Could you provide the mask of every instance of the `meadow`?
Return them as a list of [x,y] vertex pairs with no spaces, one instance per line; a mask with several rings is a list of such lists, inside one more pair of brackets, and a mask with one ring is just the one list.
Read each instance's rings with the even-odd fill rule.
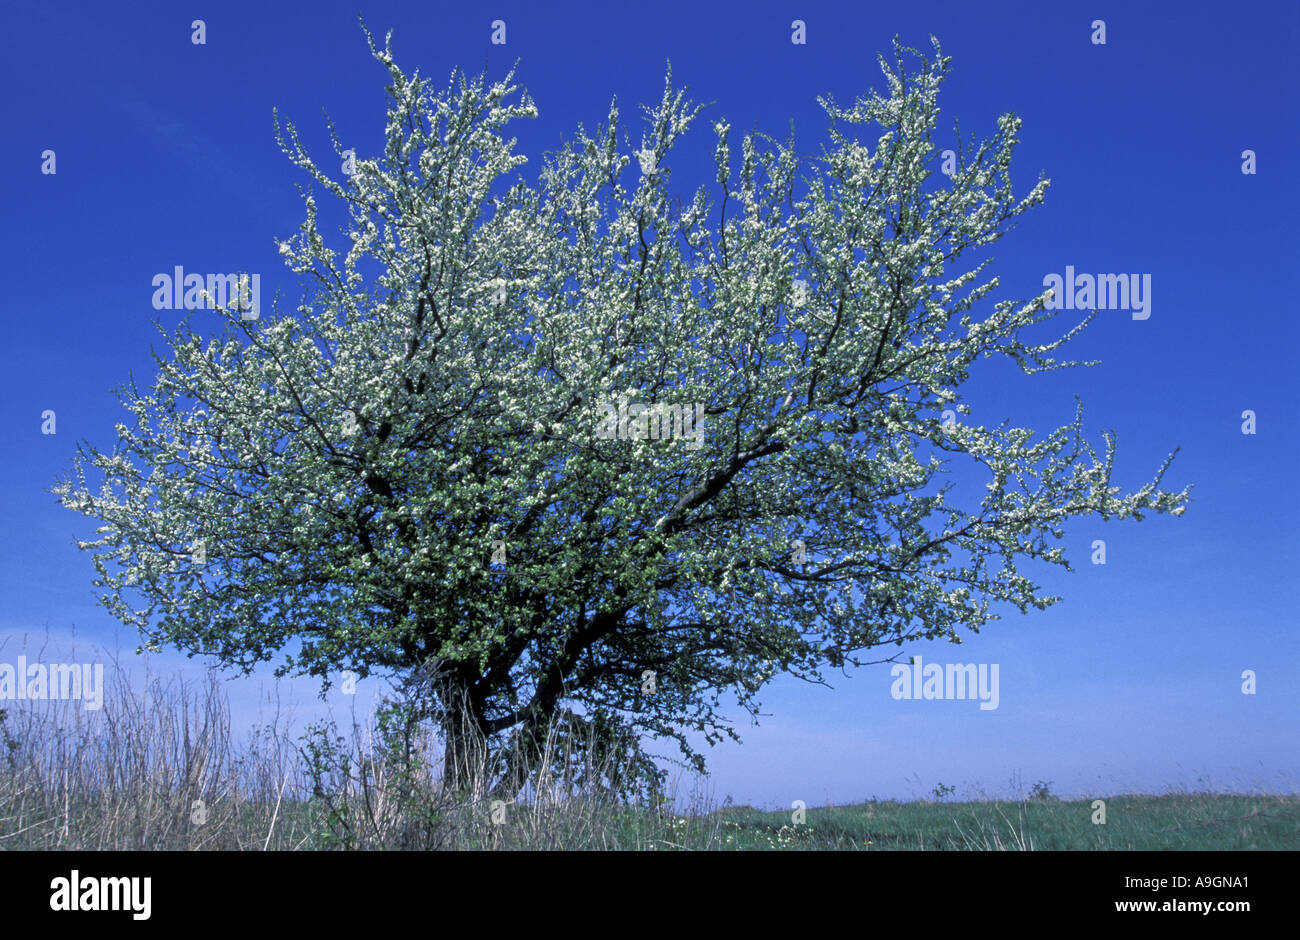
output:
[[[0,848],[7,850],[436,850],[833,851],[1272,850],[1300,849],[1300,795],[1189,792],[1106,796],[1104,823],[1093,800],[1060,800],[1043,781],[1016,798],[952,801],[953,788],[938,784],[929,800],[871,800],[854,805],[775,810],[722,804],[700,797],[622,802],[601,786],[609,768],[577,767],[557,754],[543,764],[541,784],[513,803],[493,802],[485,787],[450,793],[441,786],[438,747],[429,729],[318,726],[296,739],[277,721],[238,742],[232,739],[229,709],[217,677],[203,684],[151,677],[136,691],[128,681],[113,681],[102,712],[89,712],[66,700],[11,702],[0,712]],[[708,781],[696,778],[690,792],[702,793]]]

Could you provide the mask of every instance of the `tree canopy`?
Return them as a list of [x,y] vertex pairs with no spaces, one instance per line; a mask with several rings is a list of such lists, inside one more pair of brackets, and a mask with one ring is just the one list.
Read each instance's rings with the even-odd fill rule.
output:
[[[1113,435],[1098,454],[1085,437],[1081,410],[1052,432],[968,424],[958,392],[976,361],[1000,354],[1030,373],[1079,364],[1051,358],[1096,312],[1038,344],[1024,338],[1031,327],[1061,315],[1045,295],[992,302],[999,281],[962,255],[999,240],[1021,213],[1043,201],[1048,180],[1014,196],[1009,172],[1021,122],[1006,113],[989,139],[961,146],[951,174],[938,173],[937,97],[951,60],[895,46],[893,62],[879,58],[886,87],[843,107],[824,97],[830,139],[817,160],[800,160],[793,143],[713,123],[716,173],[686,203],[671,190],[675,147],[700,115],[671,78],[634,146],[612,102],[605,125],[548,153],[532,185],[506,126],[538,111],[513,82],[455,72],[445,89],[404,71],[366,34],[392,85],[382,151],[336,179],[307,154],[292,123],[275,129],[284,153],[316,183],[304,193],[306,221],[279,250],[310,289],[298,309],[251,320],[221,308],[222,335],[205,339],[186,318],[169,333],[152,391],[118,390],[130,414],[111,453],[81,444],[73,476],[54,487],[63,504],[102,522],[93,550],[103,604],[154,648],[166,644],[247,670],[279,658],[277,673],[331,677],[346,669],[417,677],[448,737],[448,772],[470,746],[497,753],[566,722],[596,723],[634,750],[641,735],[673,740],[702,769],[692,731],[712,743],[736,732],[722,711],[732,699],[756,713],[760,689],[778,673],[823,682],[823,670],[867,663],[867,651],[980,630],[1004,602],[1024,611],[1053,603],[1021,568],[1030,561],[1067,565],[1059,540],[1069,519],[1183,512],[1190,492],[1160,489],[1172,453],[1148,484],[1129,494],[1112,485]],[[346,244],[332,249],[318,226],[316,186],[347,208]],[[519,789],[531,769],[526,755],[494,764],[503,793]],[[958,462],[988,477],[982,497],[943,478]],[[97,491],[86,484],[87,463],[104,476]]]

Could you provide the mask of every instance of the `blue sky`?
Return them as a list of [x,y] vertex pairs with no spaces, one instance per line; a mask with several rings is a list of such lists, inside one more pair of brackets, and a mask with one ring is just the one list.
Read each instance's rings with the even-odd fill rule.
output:
[[[1077,570],[1033,569],[1061,605],[1025,616],[1013,611],[961,645],[917,644],[907,650],[930,662],[999,663],[1000,707],[982,712],[974,701],[895,701],[881,665],[833,679],[833,690],[780,680],[762,697],[767,715],[755,728],[736,709],[745,743],[711,750],[712,794],[766,806],[925,795],[940,780],[964,795],[1007,793],[1013,777],[1077,796],[1201,786],[1295,792],[1300,776],[1300,650],[1296,617],[1300,552],[1300,365],[1289,275],[1296,269],[1298,8],[1291,2],[1240,2],[1205,13],[1178,4],[966,4],[694,3],[219,3],[192,10],[169,3],[103,4],[17,1],[0,12],[0,97],[5,327],[0,415],[7,436],[0,472],[0,662],[14,662],[22,642],[100,643],[130,656],[138,640],[94,603],[91,560],[72,545],[94,528],[46,492],[83,438],[107,448],[122,412],[110,389],[130,373],[147,382],[156,334],[151,300],[153,275],[173,269],[263,272],[262,297],[299,295],[272,242],[295,233],[303,215],[295,184],[307,182],[277,150],[271,108],[297,125],[315,155],[329,156],[324,107],[346,141],[366,152],[382,139],[386,75],[367,53],[357,8],[378,35],[391,28],[398,65],[443,81],[455,65],[500,76],[515,60],[541,116],[515,125],[520,151],[535,159],[583,124],[592,132],[617,94],[626,121],[660,97],[665,59],[709,122],[725,116],[736,135],[753,127],[784,139],[792,119],[801,155],[813,157],[826,136],[819,94],[845,104],[882,81],[873,57],[895,37],[926,51],[934,33],[954,66],[940,99],[942,129],[988,137],[999,114],[1012,110],[1024,120],[1012,177],[1023,194],[1043,170],[1052,181],[1046,201],[993,249],[1003,296],[1033,296],[1049,273],[1145,273],[1153,279],[1150,318],[1106,310],[1069,349],[1070,358],[1103,360],[1100,367],[1029,377],[992,361],[964,389],[977,421],[1048,429],[1070,421],[1078,394],[1095,447],[1103,426],[1118,431],[1117,484],[1136,489],[1180,446],[1167,486],[1195,485],[1187,514],[1122,523],[1080,522],[1069,526],[1065,549]],[[676,166],[675,183],[687,192],[711,177],[712,134],[697,122]],[[229,685],[238,720],[247,722],[272,686],[269,673]],[[312,682],[281,686],[305,718],[323,709]],[[154,671],[196,667],[174,652],[154,657]],[[190,44],[190,20],[206,19],[207,45]],[[506,20],[507,44],[489,44],[490,21]],[[806,21],[807,45],[790,43],[792,19]],[[1107,564],[1088,562],[1096,538],[1106,539]],[[57,434],[40,433],[44,410],[57,412]],[[1091,43],[1093,19],[1106,21],[1106,45]],[[1258,694],[1241,693],[1245,669],[1257,672]],[[56,151],[57,174],[40,173],[44,150]],[[1257,434],[1241,433],[1243,410],[1256,412]],[[1256,152],[1257,173],[1241,173],[1244,149]],[[335,689],[329,699],[338,713],[351,703]]]

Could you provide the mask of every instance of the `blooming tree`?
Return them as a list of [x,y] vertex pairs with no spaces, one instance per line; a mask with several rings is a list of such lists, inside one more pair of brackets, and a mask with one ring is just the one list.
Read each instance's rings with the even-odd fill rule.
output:
[[[119,392],[134,421],[118,425],[112,454],[81,444],[74,473],[54,487],[64,504],[103,522],[93,548],[104,605],[155,648],[164,643],[247,670],[281,656],[277,674],[393,673],[414,680],[446,734],[449,783],[462,783],[468,753],[484,752],[499,792],[513,793],[529,778],[543,733],[582,724],[637,755],[642,735],[672,739],[702,769],[692,731],[712,743],[736,733],[719,708],[731,696],[753,713],[760,688],[779,672],[821,682],[823,669],[865,664],[865,651],[927,637],[953,640],[997,617],[990,604],[1043,608],[1052,603],[1019,567],[1029,559],[1067,566],[1058,541],[1069,518],[1183,511],[1189,495],[1159,489],[1172,454],[1148,485],[1126,495],[1111,484],[1113,437],[1099,456],[1084,438],[1081,414],[1051,433],[967,424],[957,392],[976,360],[1002,354],[1029,373],[1078,364],[1050,358],[1091,316],[1044,345],[1026,340],[1027,329],[1058,315],[1046,296],[992,303],[985,262],[959,267],[964,252],[996,242],[1022,212],[1044,199],[1046,179],[1017,199],[1008,174],[1020,121],[1003,115],[991,140],[965,147],[949,174],[936,173],[936,98],[950,61],[895,46],[895,63],[880,60],[887,87],[844,108],[824,99],[830,142],[819,160],[801,164],[791,144],[746,134],[735,156],[729,125],[716,122],[715,177],[686,204],[671,193],[674,147],[699,114],[668,81],[638,147],[628,140],[615,102],[594,138],[582,131],[542,165],[534,187],[510,174],[526,162],[504,129],[537,109],[513,84],[457,75],[439,92],[369,41],[393,82],[383,152],[336,180],[307,155],[291,123],[280,147],[349,213],[345,251],[328,248],[310,191],[302,230],[280,252],[311,288],[300,308],[252,322],[224,309],[224,334],[207,341],[182,322],[150,393]],[[988,484],[974,499],[939,476],[961,462]],[[87,461],[105,477],[97,493],[85,483]]]

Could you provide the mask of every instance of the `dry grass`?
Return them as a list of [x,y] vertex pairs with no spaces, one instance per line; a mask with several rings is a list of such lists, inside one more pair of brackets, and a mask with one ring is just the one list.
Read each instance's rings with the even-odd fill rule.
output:
[[[29,850],[566,849],[646,849],[680,840],[683,827],[659,807],[626,805],[600,786],[609,770],[559,752],[553,737],[544,742],[542,767],[519,802],[493,804],[481,766],[469,787],[453,794],[441,785],[442,754],[429,727],[382,715],[365,726],[355,721],[345,735],[332,725],[316,725],[295,741],[279,718],[242,742],[231,740],[229,706],[215,671],[204,684],[148,676],[137,691],[116,662],[106,678],[104,708],[88,712],[78,700],[8,702],[0,737],[0,848]],[[692,822],[694,837],[716,835],[717,822]]]
[[1194,793],[1110,797],[1108,823],[1094,826],[1090,801],[1061,801],[1044,791],[1028,798],[963,803],[878,801],[836,808],[808,809],[806,822],[779,812],[732,806],[713,812],[699,796],[685,814],[670,814],[666,797],[627,801],[612,794],[610,767],[593,764],[591,742],[545,740],[540,768],[518,801],[493,805],[485,766],[466,768],[466,785],[454,793],[442,784],[442,751],[427,723],[384,708],[365,726],[355,720],[343,734],[332,723],[314,726],[296,740],[278,710],[272,722],[240,742],[232,738],[228,703],[215,671],[199,683],[150,676],[136,689],[115,661],[106,676],[104,708],[88,712],[78,700],[10,701],[0,713],[0,849],[17,850],[685,850],[973,850],[1294,849],[1300,846],[1300,796]]

